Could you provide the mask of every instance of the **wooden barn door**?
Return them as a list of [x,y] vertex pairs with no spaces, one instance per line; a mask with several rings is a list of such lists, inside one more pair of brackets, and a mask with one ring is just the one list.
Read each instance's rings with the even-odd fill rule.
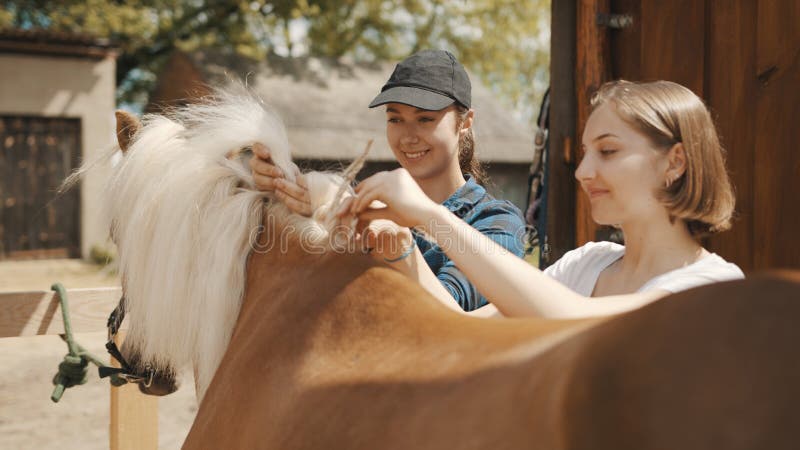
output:
[[[752,265],[756,268],[791,267],[800,268],[800,5],[797,0],[763,0],[754,5],[750,2],[736,9],[725,5],[731,12],[730,16],[716,28],[718,41],[725,45],[734,33],[752,33],[755,29],[755,39],[751,38],[745,47],[755,52],[748,61],[742,57],[744,66],[738,66],[730,59],[724,65],[722,55],[718,59],[720,64],[714,73],[715,78],[730,80],[730,89],[719,89],[713,101],[733,103],[733,119],[726,124],[726,131],[732,137],[725,141],[730,148],[742,148],[732,168],[740,173],[735,179],[739,179],[746,173],[750,174],[750,185],[739,186],[739,199],[750,196],[748,209],[743,209],[743,223],[751,223]],[[733,253],[738,242],[723,236],[715,244]],[[741,81],[736,75],[724,71],[738,72],[743,68],[746,74]],[[740,126],[750,133],[742,133],[742,142],[736,142],[740,132]],[[750,102],[742,105],[742,98],[747,98]],[[749,256],[738,252],[737,257]]]
[[56,191],[59,185],[79,163],[81,144],[80,119],[0,116],[0,259],[17,259],[80,256],[80,197],[78,187],[57,198]]
[[[711,109],[727,153],[728,167],[736,189],[737,213],[732,230],[713,237],[705,243],[709,249],[738,264],[746,271],[780,267],[800,267],[800,125],[800,3],[796,0],[677,0],[666,2],[647,0],[576,0],[575,78],[577,143],[588,111],[588,95],[603,81],[620,78],[635,80],[665,79],[683,84],[702,97]],[[588,204],[576,188],[575,227],[575,245],[605,237],[606,231],[597,229],[590,217]],[[633,22],[623,29],[602,25],[608,14],[629,16]]]

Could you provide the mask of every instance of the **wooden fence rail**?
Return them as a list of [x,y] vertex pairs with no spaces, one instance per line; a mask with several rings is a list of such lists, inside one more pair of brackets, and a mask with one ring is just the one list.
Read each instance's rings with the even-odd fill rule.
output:
[[[121,387],[111,387],[110,406],[110,450],[156,450],[158,446],[158,405],[157,398],[141,394],[135,385],[128,384]],[[58,335],[64,332],[63,322],[58,299],[54,291],[0,292],[0,338],[45,335]],[[73,333],[84,333],[105,331],[108,315],[116,306],[122,291],[118,287],[108,288],[78,289],[67,290],[72,328]],[[117,338],[124,336],[123,329]]]

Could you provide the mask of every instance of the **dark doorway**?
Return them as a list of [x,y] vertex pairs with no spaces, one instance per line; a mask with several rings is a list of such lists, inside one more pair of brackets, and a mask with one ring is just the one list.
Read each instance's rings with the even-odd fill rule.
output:
[[0,259],[20,259],[74,257],[80,257],[80,190],[76,188],[57,198],[56,191],[59,185],[79,164],[81,151],[81,119],[50,118],[27,116],[0,116]]

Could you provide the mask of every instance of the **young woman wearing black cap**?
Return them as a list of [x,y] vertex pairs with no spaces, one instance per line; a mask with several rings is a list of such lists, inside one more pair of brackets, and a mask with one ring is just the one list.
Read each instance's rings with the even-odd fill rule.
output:
[[[399,63],[378,96],[370,103],[369,108],[385,105],[387,122],[386,133],[389,144],[397,160],[429,199],[441,205],[507,251],[519,257],[523,255],[524,222],[519,210],[509,202],[495,199],[483,188],[484,174],[474,155],[474,141],[472,127],[475,112],[471,109],[471,84],[464,68],[451,53],[440,50],[427,50],[418,52]],[[472,311],[488,303],[437,244],[416,233],[388,221],[374,221],[362,232],[368,248],[374,248],[373,255],[434,290],[435,295],[466,311]],[[269,159],[269,150],[256,144],[251,164],[257,186],[261,189],[272,190],[295,212],[311,215],[308,193],[300,176],[297,184],[287,181]]]

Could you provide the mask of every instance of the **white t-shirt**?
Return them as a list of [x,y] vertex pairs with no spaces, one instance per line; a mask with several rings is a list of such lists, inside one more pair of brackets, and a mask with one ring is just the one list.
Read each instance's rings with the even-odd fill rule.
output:
[[[591,296],[599,276],[604,269],[623,256],[625,252],[625,246],[610,242],[589,242],[583,246],[568,252],[543,272],[583,296]],[[691,264],[665,273],[651,279],[638,289],[639,292],[656,289],[668,291],[673,293],[706,284],[717,282],[744,278],[744,274],[738,266],[725,260],[716,254],[712,253]]]

